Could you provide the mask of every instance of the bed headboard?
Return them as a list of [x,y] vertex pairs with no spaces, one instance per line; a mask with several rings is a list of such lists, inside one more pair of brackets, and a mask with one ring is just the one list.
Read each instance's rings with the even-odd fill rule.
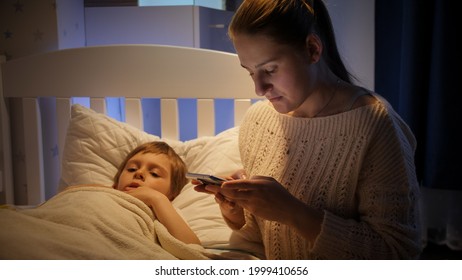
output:
[[[50,124],[50,120],[41,120],[40,97],[50,97],[55,99],[56,121],[59,154],[62,154],[73,97],[90,97],[90,108],[101,113],[106,113],[106,97],[125,97],[125,121],[143,130],[142,98],[160,98],[161,124],[161,137],[171,139],[179,139],[179,125],[178,98],[197,98],[197,137],[213,135],[215,124],[214,99],[234,99],[234,125],[238,125],[244,113],[251,104],[251,99],[256,97],[254,93],[253,84],[246,71],[241,68],[236,54],[193,48],[156,45],[115,45],[61,50],[17,59],[2,63],[0,87],[1,140],[2,158],[0,165],[0,191],[3,195],[4,203],[14,203],[13,186],[12,144],[24,145],[24,165],[27,190],[28,204],[37,204],[44,200],[43,187],[44,181],[43,162],[42,127]],[[11,143],[13,133],[20,136],[22,143]]]

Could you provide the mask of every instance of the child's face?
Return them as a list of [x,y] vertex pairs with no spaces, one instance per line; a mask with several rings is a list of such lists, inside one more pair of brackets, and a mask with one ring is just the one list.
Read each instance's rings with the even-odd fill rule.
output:
[[158,191],[169,197],[171,182],[171,164],[169,158],[164,154],[142,153],[138,153],[130,159],[128,161],[120,175],[118,183],[115,187],[118,190],[123,191],[127,191],[140,186],[144,186]]

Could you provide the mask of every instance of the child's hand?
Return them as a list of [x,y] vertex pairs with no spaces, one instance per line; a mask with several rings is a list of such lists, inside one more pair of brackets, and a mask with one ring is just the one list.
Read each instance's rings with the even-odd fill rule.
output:
[[137,198],[144,202],[147,206],[152,207],[161,201],[170,200],[165,195],[158,191],[148,187],[140,186],[138,187],[125,192]]

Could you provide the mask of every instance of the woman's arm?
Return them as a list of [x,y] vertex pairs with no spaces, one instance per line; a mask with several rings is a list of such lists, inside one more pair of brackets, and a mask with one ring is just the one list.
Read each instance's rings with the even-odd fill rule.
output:
[[196,191],[203,192],[215,195],[215,199],[219,205],[223,216],[229,227],[234,230],[240,230],[246,223],[244,212],[244,208],[250,213],[258,217],[288,225],[313,244],[321,230],[321,226],[324,216],[324,212],[313,209],[292,195],[273,178],[261,176],[254,176],[251,180],[247,180],[244,170],[240,170],[227,179],[235,179],[227,181],[220,186],[212,185],[199,185],[195,187]]
[[292,195],[279,183],[274,178],[261,176],[255,176],[250,179],[230,181],[225,182],[220,189],[215,191],[224,196],[226,200],[231,201],[258,217],[272,221],[276,221],[282,224],[286,224],[294,229],[303,237],[314,242],[320,232],[324,213],[310,207]]

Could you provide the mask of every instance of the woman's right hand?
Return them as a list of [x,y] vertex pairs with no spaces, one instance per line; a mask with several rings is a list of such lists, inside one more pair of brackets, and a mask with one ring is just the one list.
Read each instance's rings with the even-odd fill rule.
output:
[[[219,205],[223,216],[228,225],[233,229],[240,229],[245,223],[244,212],[243,208],[235,203],[235,202],[228,199],[225,196],[222,192],[221,186],[211,185],[205,185],[198,181],[193,180],[192,183],[197,185],[193,188],[197,191],[215,195],[215,200]],[[241,169],[235,172],[231,175],[226,177],[227,180],[231,180],[246,179],[247,177],[245,170]]]
[[[215,192],[215,201],[219,204],[221,212],[227,223],[230,228],[234,229],[240,229],[245,223],[244,211],[243,208],[234,202],[227,199],[219,192]],[[207,189],[210,187],[208,186],[205,188]]]

